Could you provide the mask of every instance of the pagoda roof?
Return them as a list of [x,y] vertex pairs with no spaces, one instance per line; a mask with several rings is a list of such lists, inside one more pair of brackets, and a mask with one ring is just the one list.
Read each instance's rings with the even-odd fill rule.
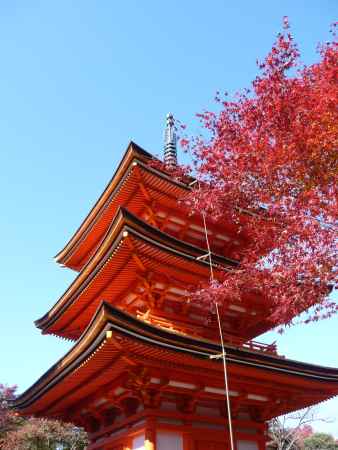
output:
[[[104,237],[119,207],[125,207],[136,215],[146,217],[148,222],[166,230],[170,234],[182,236],[182,240],[186,240],[203,247],[205,243],[205,235],[202,218],[197,215],[190,216],[183,206],[178,205],[178,200],[184,198],[191,190],[191,186],[187,183],[178,180],[167,173],[155,167],[159,160],[131,141],[115,173],[97,202],[64,248],[55,256],[56,262],[78,271],[85,265]],[[237,226],[229,221],[221,225],[212,223],[208,229],[209,237],[213,250],[217,253],[231,255],[232,250],[238,250],[246,241],[245,232],[239,233]]]
[[[205,256],[205,250],[167,234],[152,226],[137,217],[124,208],[119,208],[103,240],[99,246],[73,282],[48,313],[36,321],[36,325],[46,333],[56,334],[71,339],[77,339],[81,334],[99,305],[101,299],[105,298],[115,305],[124,295],[128,295],[133,287],[133,283],[139,282],[140,275],[147,273],[160,273],[164,276],[172,276],[187,289],[191,285],[197,285],[200,281],[209,279],[209,262],[199,258]],[[238,263],[234,260],[213,254],[212,259],[215,271],[226,270],[236,267]]]
[[143,184],[149,182],[157,192],[156,200],[166,196],[174,200],[177,208],[177,198],[190,191],[190,186],[175,179],[164,172],[153,167],[148,162],[158,160],[133,142],[130,142],[124,155],[113,176],[103,192],[87,216],[66,245],[55,257],[57,262],[78,271],[84,265],[106,232],[119,207],[124,205],[133,212],[138,213],[148,194]]
[[[167,381],[173,377],[177,380],[176,386],[184,386],[179,380],[186,380],[194,374],[194,380],[204,396],[208,392],[220,392],[223,385],[223,367],[220,359],[209,359],[221,352],[221,346],[210,341],[183,336],[148,324],[102,301],[91,322],[71,350],[45,373],[38,381],[16,399],[15,406],[24,416],[32,414],[53,417],[66,417],[69,412],[81,414],[81,408],[86,407],[86,401],[95,399],[96,405],[101,394],[111,398],[127,389],[122,380],[129,369],[144,364],[145,367],[166,373]],[[265,419],[292,411],[327,399],[338,393],[338,369],[319,366],[290,360],[245,349],[226,345],[230,389],[248,401],[256,399],[256,403],[265,408]],[[240,394],[241,382],[245,392]],[[278,400],[278,393],[281,393],[282,400]],[[224,394],[219,394],[218,399],[224,398]]]

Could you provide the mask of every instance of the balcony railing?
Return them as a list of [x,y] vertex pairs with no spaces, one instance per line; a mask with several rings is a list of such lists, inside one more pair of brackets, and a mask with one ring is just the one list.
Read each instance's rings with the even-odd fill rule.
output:
[[[191,326],[179,324],[159,316],[152,314],[142,314],[138,313],[137,317],[151,324],[156,325],[169,330],[196,337],[206,337],[213,340],[215,339],[215,333],[206,333],[206,327]],[[275,342],[267,344],[252,340],[248,341],[229,334],[223,333],[224,343],[235,347],[247,349],[253,351],[279,356],[277,352],[277,346]]]
[[236,347],[243,348],[253,351],[270,354],[278,356],[276,342],[269,344],[259,342],[254,340],[246,341],[240,338],[231,335],[225,334],[224,339],[225,343],[227,343]]

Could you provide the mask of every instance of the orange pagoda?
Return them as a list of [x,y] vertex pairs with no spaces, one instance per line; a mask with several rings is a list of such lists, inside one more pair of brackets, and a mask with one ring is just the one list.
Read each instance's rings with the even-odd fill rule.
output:
[[[74,341],[72,349],[16,400],[16,407],[21,414],[61,419],[83,427],[88,431],[90,440],[89,450],[211,450],[232,449],[231,434],[235,450],[263,450],[266,446],[266,422],[272,418],[320,402],[338,394],[338,370],[290,360],[278,355],[275,345],[260,344],[252,339],[270,329],[265,304],[258,296],[232,302],[222,314],[223,335],[226,355],[228,390],[224,380],[223,354],[216,321],[206,323],[204,311],[188,299],[188,290],[209,278],[209,262],[205,260],[207,246],[202,218],[188,215],[178,202],[192,187],[187,183],[178,181],[157,167],[153,156],[131,141],[108,186],[81,225],[64,248],[56,257],[58,263],[79,272],[77,277],[51,309],[35,323],[43,334],[51,334]],[[212,264],[215,275],[225,270],[232,270],[238,263],[234,257],[246,244],[248,238],[229,222],[221,226],[210,223],[207,231],[212,253]],[[176,139],[172,115],[168,115],[165,136],[164,162],[169,165],[176,164]],[[230,415],[227,406],[226,397],[230,404]]]

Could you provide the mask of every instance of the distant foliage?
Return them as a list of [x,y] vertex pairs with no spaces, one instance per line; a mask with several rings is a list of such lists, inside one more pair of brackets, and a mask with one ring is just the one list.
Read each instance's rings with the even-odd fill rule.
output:
[[56,450],[60,449],[65,450],[81,450],[85,449],[88,443],[86,433],[81,429],[76,428],[71,424],[65,424],[60,421],[35,418],[30,418],[21,426],[17,429],[8,433],[1,448],[4,450]]
[[305,439],[304,444],[304,450],[337,450],[338,448],[338,444],[333,437],[334,436],[324,433],[314,433],[309,437]]
[[10,402],[14,400],[15,396],[16,386],[8,386],[0,383],[0,449],[1,447],[1,441],[5,435],[9,432],[14,430],[21,425],[24,419],[20,418],[10,407]]
[[253,82],[250,90],[245,90],[232,100],[217,93],[216,99],[220,107],[220,112],[205,112],[199,115],[203,128],[202,135],[191,139],[185,138],[180,143],[193,154],[197,181],[194,191],[186,203],[196,213],[204,211],[208,218],[219,221],[230,220],[238,225],[238,230],[248,236],[248,246],[236,255],[240,262],[238,269],[225,274],[223,278],[201,288],[194,297],[209,310],[216,301],[225,308],[230,300],[240,300],[254,292],[263,296],[270,310],[269,319],[273,326],[291,325],[295,316],[305,311],[304,322],[316,321],[334,315],[338,309],[330,294],[337,284],[337,250],[338,198],[337,170],[338,126],[338,48],[333,28],[333,40],[318,47],[319,62],[308,66],[302,66],[299,60],[299,50],[290,33],[287,19],[284,20],[284,29],[263,62],[259,64],[260,74]]
[[297,441],[300,447],[300,448],[304,448],[304,444],[305,440],[314,434],[314,431],[312,426],[308,424],[307,425],[301,426],[297,431]]
[[0,450],[84,450],[88,444],[88,439],[85,431],[69,423],[63,423],[59,421],[39,418],[21,418],[11,407],[11,401],[14,400],[16,387],[10,387],[0,384]]
[[267,447],[268,450],[310,450],[319,449],[326,450],[338,449],[338,444],[331,435],[324,433],[319,433],[314,431],[313,426],[316,422],[324,422],[329,423],[333,421],[328,418],[322,418],[317,415],[317,411],[315,407],[310,407],[287,415],[272,419],[269,423],[269,429],[268,433],[269,439]]

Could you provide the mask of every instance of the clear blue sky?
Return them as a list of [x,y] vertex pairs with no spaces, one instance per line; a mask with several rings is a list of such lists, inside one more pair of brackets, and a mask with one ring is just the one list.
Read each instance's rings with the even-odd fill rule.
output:
[[[0,175],[1,209],[0,232],[2,255],[0,262],[1,286],[1,309],[0,322],[1,354],[0,381],[18,385],[20,391],[26,388],[69,348],[69,344],[55,337],[40,335],[32,323],[49,309],[63,292],[75,275],[69,270],[58,267],[52,258],[62,247],[87,213],[111,176],[129,140],[133,140],[153,153],[161,153],[164,114],[171,111],[194,131],[198,129],[193,114],[211,106],[215,90],[235,91],[248,85],[257,72],[255,61],[266,54],[280,28],[283,15],[288,15],[305,62],[310,63],[316,60],[315,48],[318,42],[329,39],[329,26],[337,16],[337,4],[335,0],[234,1],[216,0],[208,2],[198,0],[176,1],[67,1],[1,0],[0,5],[0,52],[1,56],[0,87]],[[278,339],[280,352],[291,358],[338,367],[338,317],[324,323],[294,328]],[[338,417],[338,401],[334,400],[321,407],[323,416]],[[338,437],[338,419],[334,424],[317,426],[333,431]]]

